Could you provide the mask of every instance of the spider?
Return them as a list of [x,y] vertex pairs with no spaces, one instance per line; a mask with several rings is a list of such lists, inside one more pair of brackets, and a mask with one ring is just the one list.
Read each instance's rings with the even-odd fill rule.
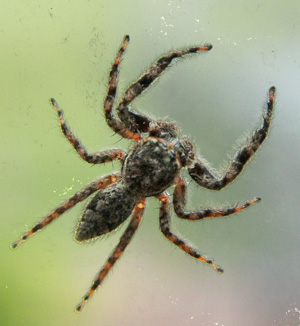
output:
[[170,228],[171,202],[166,189],[174,185],[173,202],[174,211],[179,218],[196,221],[201,219],[225,216],[236,213],[261,200],[256,197],[239,206],[223,208],[211,208],[192,211],[186,211],[187,183],[180,175],[181,168],[186,167],[191,177],[198,185],[211,190],[221,190],[234,180],[242,171],[245,165],[252,157],[267,136],[272,118],[275,87],[269,89],[267,107],[263,115],[263,123],[236,154],[222,177],[216,177],[201,159],[196,156],[192,142],[187,136],[179,137],[179,129],[174,123],[163,120],[156,121],[136,112],[132,111],[129,107],[132,101],[148,88],[153,81],[160,76],[173,60],[194,53],[210,51],[213,45],[206,44],[172,52],[161,57],[135,82],[128,87],[118,104],[116,110],[118,118],[113,112],[117,86],[118,68],[125,50],[129,42],[129,36],[126,35],[109,74],[108,92],[104,104],[105,119],[110,128],[117,134],[134,142],[128,153],[120,149],[111,149],[90,154],[68,127],[64,118],[62,111],[55,100],[51,99],[52,104],[58,114],[60,125],[63,133],[81,157],[89,163],[98,164],[119,160],[122,166],[121,172],[101,177],[78,191],[44,218],[12,245],[14,249],[32,235],[45,227],[65,212],[94,193],[99,191],[88,204],[78,224],[74,238],[79,242],[92,239],[115,230],[120,225],[131,215],[130,221],[118,244],[94,280],[89,290],[76,308],[76,312],[80,312],[84,305],[99,286],[113,266],[123,253],[142,221],[147,197],[155,196],[160,202],[160,208],[159,212],[160,228],[164,236],[189,255],[212,266],[216,271],[222,273],[223,269],[217,265],[210,259],[206,258],[172,232]]

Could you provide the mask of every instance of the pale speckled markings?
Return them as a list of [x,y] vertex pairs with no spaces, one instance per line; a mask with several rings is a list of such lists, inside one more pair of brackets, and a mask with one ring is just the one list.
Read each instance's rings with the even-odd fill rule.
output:
[[122,254],[131,240],[139,226],[142,220],[144,213],[146,200],[142,199],[135,207],[129,224],[121,237],[119,242],[105,264],[100,271],[96,277],[90,289],[84,297],[82,301],[76,308],[76,312],[80,312],[85,304],[96,290],[101,283],[105,277]]
[[179,179],[174,191],[173,198],[173,202],[174,210],[177,216],[183,219],[192,220],[197,220],[205,218],[209,218],[226,216],[237,213],[255,203],[259,202],[260,198],[256,197],[251,200],[247,201],[242,205],[238,206],[222,208],[218,209],[214,208],[208,208],[190,212],[185,211],[186,199],[187,185],[184,179]]
[[201,261],[210,265],[217,271],[221,273],[223,272],[223,269],[215,264],[211,259],[206,258],[200,254],[194,249],[173,233],[170,230],[170,215],[171,217],[170,200],[168,194],[165,192],[156,197],[161,202],[159,219],[160,217],[160,227],[162,232],[168,240],[169,240],[181,249],[191,256]]
[[238,151],[223,177],[219,178],[215,177],[210,171],[208,167],[198,158],[192,165],[188,170],[191,177],[201,186],[213,190],[219,190],[225,187],[235,179],[242,171],[244,167],[250,160],[267,137],[270,127],[272,117],[273,113],[275,92],[276,90],[274,86],[269,89],[269,99],[267,103],[267,108],[263,115],[263,122],[260,128],[257,129],[247,143]]
[[44,228],[61,215],[68,210],[76,205],[77,203],[82,201],[89,197],[90,195],[99,190],[104,188],[120,179],[120,174],[113,174],[106,176],[102,177],[97,180],[90,183],[90,184],[78,191],[70,198],[64,202],[52,212],[35,225],[35,226],[18,240],[11,245],[13,249],[17,247],[24,241],[38,231]]

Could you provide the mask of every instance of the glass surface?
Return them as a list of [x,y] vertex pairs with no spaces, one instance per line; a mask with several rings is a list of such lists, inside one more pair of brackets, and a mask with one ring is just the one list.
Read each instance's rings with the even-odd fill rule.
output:
[[[0,325],[196,325],[235,326],[298,325],[300,314],[300,260],[299,173],[300,105],[298,100],[300,80],[300,1],[257,0],[213,1],[209,0],[129,1],[28,1],[17,2],[2,0],[0,15],[1,58],[0,63],[1,157],[1,214]],[[250,134],[261,122],[261,114],[266,102],[268,88],[274,84],[277,88],[275,114],[270,136],[239,178],[222,192],[213,192],[203,189],[193,182],[189,184],[188,209],[211,206],[220,207],[240,203],[255,196],[263,197],[261,202],[234,216],[193,222],[180,221],[174,214],[171,228],[201,252],[212,258],[225,269],[221,276],[210,267],[189,257],[163,237],[159,229],[158,201],[149,198],[144,220],[134,239],[101,287],[78,316],[73,309],[88,289],[94,277],[113,249],[126,225],[104,238],[88,244],[77,244],[73,238],[73,232],[86,203],[79,204],[47,228],[13,251],[8,246],[65,199],[97,177],[121,169],[118,163],[92,166],[82,160],[61,133],[56,113],[48,100],[53,96],[64,111],[68,124],[90,152],[115,147],[127,149],[131,142],[122,140],[109,129],[104,120],[103,107],[108,75],[115,56],[125,34],[130,34],[131,40],[120,68],[119,95],[159,56],[172,50],[208,42],[214,45],[212,51],[177,61],[148,91],[135,101],[133,107],[152,117],[168,117],[177,121],[183,133],[191,136],[201,154],[217,169],[225,166],[244,137]]]

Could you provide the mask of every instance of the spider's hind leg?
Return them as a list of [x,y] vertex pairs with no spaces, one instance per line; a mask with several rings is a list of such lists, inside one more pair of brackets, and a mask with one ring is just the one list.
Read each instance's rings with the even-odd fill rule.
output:
[[130,242],[135,233],[139,226],[144,214],[145,204],[145,199],[143,199],[135,206],[131,220],[125,231],[121,237],[118,244],[109,258],[96,277],[90,289],[84,297],[80,304],[75,308],[76,312],[80,312],[84,305],[102,282],[113,266],[120,257]]
[[78,203],[86,199],[92,194],[97,191],[104,188],[120,179],[120,174],[115,174],[111,175],[105,176],[97,180],[90,183],[90,184],[78,191],[70,198],[64,202],[62,204],[36,224],[33,228],[21,237],[18,241],[15,242],[10,246],[14,249],[19,246],[22,242],[26,240],[38,231],[44,228],[49,224],[60,216],[65,212],[76,205]]
[[161,201],[160,212],[160,226],[161,230],[165,237],[188,254],[193,257],[212,266],[215,270],[221,273],[223,272],[223,269],[215,264],[211,259],[206,258],[200,254],[194,249],[173,233],[170,230],[170,217],[171,213],[170,206],[170,200],[168,194],[165,192],[156,197]]

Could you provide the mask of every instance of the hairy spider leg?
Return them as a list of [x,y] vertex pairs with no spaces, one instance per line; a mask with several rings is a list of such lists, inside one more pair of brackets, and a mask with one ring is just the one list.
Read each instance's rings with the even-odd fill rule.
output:
[[173,233],[170,230],[170,215],[171,217],[170,200],[168,194],[165,192],[157,196],[161,203],[160,210],[160,226],[161,230],[165,237],[188,254],[193,257],[212,266],[215,270],[221,273],[224,271],[220,266],[218,266],[210,259],[205,258],[194,249]]
[[75,308],[76,312],[80,312],[84,305],[102,282],[113,266],[120,257],[124,251],[134,235],[140,224],[144,215],[145,205],[146,199],[142,199],[135,207],[132,215],[131,220],[125,231],[121,237],[118,244],[111,255],[96,277],[90,289],[84,297],[80,304]]
[[[135,82],[128,87],[121,99],[116,109],[118,114],[120,118],[124,123],[129,120],[132,116],[132,112],[128,109],[128,105],[138,96],[146,89],[147,89],[154,80],[160,76],[163,72],[171,63],[173,59],[180,58],[188,54],[200,52],[204,52],[208,51],[212,49],[212,45],[208,44],[204,44],[206,45],[192,47],[185,49],[172,52],[161,57],[153,64],[149,67],[147,71]],[[146,123],[143,124],[146,125]]]
[[250,206],[255,203],[259,202],[262,199],[256,197],[249,201],[247,201],[242,205],[233,207],[219,208],[221,209],[208,208],[190,212],[184,211],[186,203],[187,184],[186,184],[185,180],[181,178],[178,182],[175,188],[173,195],[173,204],[175,212],[177,216],[183,219],[192,220],[197,220],[205,218],[209,218],[227,216],[238,212]]
[[113,160],[118,159],[122,162],[125,157],[127,152],[119,149],[111,149],[91,154],[88,153],[85,148],[72,132],[67,125],[64,117],[63,112],[59,107],[55,99],[51,98],[51,102],[56,111],[57,111],[62,131],[74,148],[83,159],[89,163],[95,164],[99,164],[113,161]]
[[90,183],[90,184],[78,191],[70,198],[64,202],[52,212],[40,221],[29,231],[21,237],[18,241],[14,242],[11,246],[13,249],[19,246],[22,242],[26,240],[38,231],[44,228],[49,224],[56,219],[65,212],[74,206],[78,203],[86,199],[92,194],[97,191],[104,188],[120,179],[120,173],[114,174],[102,177],[97,180]]
[[213,190],[219,190],[225,187],[235,179],[242,171],[244,167],[249,161],[266,138],[268,134],[270,127],[273,112],[275,91],[276,91],[274,86],[269,89],[269,99],[267,103],[267,108],[263,115],[263,122],[260,128],[255,131],[249,141],[238,151],[223,177],[219,178],[215,177],[210,171],[208,167],[198,157],[192,165],[188,170],[191,177],[201,186]]
[[137,140],[141,139],[141,135],[130,130],[126,128],[125,124],[118,120],[112,112],[113,106],[115,100],[117,85],[118,71],[118,67],[121,61],[122,56],[129,42],[129,35],[126,35],[124,39],[123,43],[119,51],[111,69],[109,78],[108,87],[108,93],[104,103],[104,111],[107,124],[117,133],[123,137],[126,138]]

